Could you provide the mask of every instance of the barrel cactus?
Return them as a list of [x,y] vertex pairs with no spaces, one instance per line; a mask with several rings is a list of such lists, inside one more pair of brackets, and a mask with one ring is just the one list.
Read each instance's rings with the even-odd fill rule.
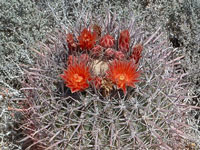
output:
[[80,14],[80,17],[73,26],[57,29],[48,35],[46,43],[38,43],[37,47],[32,47],[35,64],[31,66],[23,66],[25,74],[21,82],[23,87],[21,89],[24,95],[25,99],[19,99],[19,104],[23,113],[23,117],[20,123],[20,131],[23,135],[19,142],[24,143],[25,149],[54,150],[66,150],[89,149],[93,150],[112,149],[164,149],[168,150],[177,149],[184,149],[187,141],[193,141],[193,135],[188,120],[191,107],[187,102],[191,98],[188,92],[188,85],[184,79],[187,75],[187,72],[178,67],[183,56],[176,55],[176,49],[170,47],[164,34],[160,28],[149,36],[147,32],[131,18],[125,23],[112,11],[108,10],[106,14],[95,16],[89,13],[85,14]]

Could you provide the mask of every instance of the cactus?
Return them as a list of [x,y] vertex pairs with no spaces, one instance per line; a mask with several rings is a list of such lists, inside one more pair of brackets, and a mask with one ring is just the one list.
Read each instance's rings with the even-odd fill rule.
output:
[[[141,27],[134,22],[134,18],[130,18],[129,22],[125,24],[119,19],[115,13],[108,9],[106,14],[94,17],[92,14],[86,14],[82,13],[74,26],[67,30],[62,29],[58,29],[48,35],[47,41],[43,43],[38,43],[38,47],[32,47],[35,64],[31,66],[24,66],[24,70],[25,74],[21,82],[22,86],[21,90],[26,98],[19,100],[20,109],[23,115],[19,128],[23,135],[19,142],[24,144],[25,149],[41,150],[88,149],[93,149],[97,150],[108,149],[184,149],[186,140],[196,142],[191,125],[188,121],[190,116],[188,114],[193,107],[188,104],[188,101],[191,97],[188,91],[189,86],[184,80],[188,73],[177,67],[184,56],[176,56],[176,49],[170,47],[164,34],[160,28],[150,36],[146,36]],[[127,82],[121,87],[122,84],[107,75],[113,73],[108,71],[111,67],[113,62],[119,62],[124,65],[127,64],[134,67],[127,71],[135,72],[135,78],[131,83]],[[71,66],[81,64],[83,61],[87,67],[82,66],[82,72],[90,70],[87,80],[82,88],[71,88],[68,82],[69,74],[65,74]],[[76,76],[77,81],[82,81],[82,76]],[[108,35],[109,39],[100,40]],[[118,59],[119,51],[121,56]],[[86,33],[86,39],[84,39]]]

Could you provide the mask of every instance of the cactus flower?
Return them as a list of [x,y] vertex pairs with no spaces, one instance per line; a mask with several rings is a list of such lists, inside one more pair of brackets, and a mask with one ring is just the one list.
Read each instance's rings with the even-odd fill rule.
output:
[[143,49],[143,46],[140,44],[138,44],[133,47],[133,52],[131,56],[135,61],[136,65],[141,57],[141,53]]
[[105,56],[107,56],[111,58],[115,55],[115,50],[111,48],[109,48],[105,50]]
[[123,54],[121,51],[116,51],[114,55],[115,55],[115,58],[121,60],[125,58],[124,52]]
[[74,40],[74,38],[73,34],[69,33],[66,35],[66,39],[68,46],[69,50],[74,50],[76,47],[77,46]]
[[117,87],[122,89],[124,91],[124,95],[126,92],[126,86],[128,86],[135,87],[135,83],[139,81],[138,79],[140,75],[140,73],[139,71],[135,71],[137,70],[137,66],[130,61],[125,61],[115,60],[110,64],[108,69],[107,74],[108,79],[110,79],[113,83],[117,85]]
[[114,39],[111,35],[107,34],[108,35],[103,36],[100,41],[100,45],[105,48],[110,48],[114,46]]
[[128,30],[124,30],[120,33],[118,45],[119,50],[121,50],[123,52],[128,52],[129,50],[130,39],[130,35]]
[[98,56],[102,53],[103,49],[100,45],[95,45],[97,46],[93,47],[92,51],[92,55],[97,56]]
[[65,69],[64,74],[60,75],[61,77],[65,82],[66,86],[70,88],[72,93],[79,91],[81,91],[89,87],[89,83],[87,83],[91,80],[91,76],[90,74],[89,67],[85,64],[87,63],[81,62],[83,63],[78,63],[70,64],[66,70]]
[[96,34],[91,32],[92,31],[88,31],[85,27],[78,38],[79,42],[79,45],[81,49],[85,49],[88,50],[93,48],[96,42]]

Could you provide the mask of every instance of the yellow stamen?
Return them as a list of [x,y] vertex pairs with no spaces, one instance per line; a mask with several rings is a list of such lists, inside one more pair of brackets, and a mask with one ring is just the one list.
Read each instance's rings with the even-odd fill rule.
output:
[[125,76],[124,75],[120,75],[119,78],[119,80],[124,80],[125,78]]
[[79,74],[74,74],[75,83],[76,82],[81,82],[83,79],[84,78],[78,75]]

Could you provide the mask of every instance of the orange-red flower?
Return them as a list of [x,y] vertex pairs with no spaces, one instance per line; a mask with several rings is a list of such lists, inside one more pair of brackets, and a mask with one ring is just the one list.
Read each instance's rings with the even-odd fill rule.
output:
[[124,30],[120,33],[118,46],[119,50],[120,50],[124,52],[128,52],[129,50],[130,39],[130,35],[128,30]]
[[107,34],[108,35],[103,36],[100,41],[100,45],[105,48],[110,48],[114,46],[114,39],[111,35]]
[[64,74],[61,75],[61,77],[65,82],[66,86],[70,88],[72,93],[83,90],[89,87],[89,83],[87,83],[91,80],[91,76],[90,74],[89,67],[85,64],[87,63],[81,62],[83,63],[75,63],[68,66],[67,70],[64,71]]
[[88,31],[85,27],[78,38],[79,42],[79,45],[81,49],[86,49],[88,50],[93,48],[96,42],[96,34],[91,32],[92,31]]
[[133,47],[133,52],[131,56],[135,61],[136,65],[141,57],[141,53],[143,49],[143,46],[140,44],[138,44]]
[[121,88],[126,94],[126,86],[128,86],[135,87],[135,83],[139,81],[138,79],[140,75],[140,73],[139,71],[135,71],[137,70],[137,66],[130,61],[124,61],[114,60],[109,66],[109,68],[107,72],[107,76],[113,83],[117,85],[118,88]]

